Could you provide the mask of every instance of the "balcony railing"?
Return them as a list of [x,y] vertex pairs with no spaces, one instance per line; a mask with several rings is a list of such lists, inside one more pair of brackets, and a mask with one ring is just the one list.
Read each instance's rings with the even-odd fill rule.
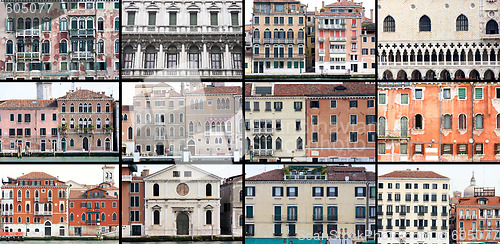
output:
[[331,37],[328,39],[332,42],[344,42],[346,41],[346,37]]
[[466,219],[471,219],[471,216],[470,215],[466,215]]
[[6,211],[2,211],[2,215],[13,215],[13,210],[8,210]]
[[53,212],[51,211],[34,211],[34,215],[52,215]]
[[379,131],[378,133],[380,138],[406,138],[410,137],[410,134],[409,130],[402,130],[404,131],[398,130],[386,130],[384,131]]
[[16,33],[16,37],[27,37],[40,36],[40,30],[38,29],[27,29],[23,30],[17,30]]
[[386,226],[387,231],[388,230],[392,230],[393,228],[393,226],[388,226],[390,225]]
[[330,221],[338,221],[338,215],[327,215],[327,220]]
[[431,216],[437,216],[437,212],[431,212]]
[[205,25],[203,26],[199,25],[193,26],[171,26],[149,25],[145,25],[139,26],[136,25],[132,26],[124,26],[123,33],[132,33],[165,34],[188,34],[211,33],[228,33],[241,34],[242,28],[241,26],[209,26]]
[[253,152],[254,150],[254,155],[259,156],[271,156],[273,153],[273,149],[254,149]]
[[285,174],[285,180],[327,180],[327,176],[325,175],[295,175]]
[[344,25],[340,24],[319,24],[318,27],[320,29],[345,29],[345,23]]
[[40,57],[40,53],[38,52],[17,52],[16,54],[16,58],[19,59],[39,59]]
[[34,201],[38,202],[36,201],[39,201],[39,197],[35,197],[34,200]]
[[273,221],[276,222],[281,222],[283,221],[283,217],[285,216],[282,215],[273,215],[272,218]]
[[132,68],[132,69],[123,70],[122,72],[124,76],[131,77],[142,77],[146,76],[167,77],[202,77],[219,77],[238,76],[242,76],[242,69],[174,69],[168,68],[170,69],[157,68],[153,69],[137,68],[136,69]]
[[437,226],[431,226],[431,230],[437,230]]
[[93,59],[95,55],[95,53],[93,52],[74,52],[70,54],[71,58],[78,59]]
[[297,220],[297,215],[287,215],[287,221],[292,222],[296,222]]
[[443,212],[442,211],[441,216],[448,216],[448,213],[447,212]]
[[441,230],[448,230],[448,226],[441,226]]
[[253,134],[273,134],[273,128],[253,128]]
[[47,200],[50,202],[52,202],[52,197],[48,197]]
[[383,215],[383,211],[377,211],[377,215],[381,215],[382,216]]
[[325,53],[325,49],[319,49],[318,52],[321,53]]
[[418,226],[418,230],[423,230],[424,228],[424,226]]
[[418,216],[424,216],[425,213],[424,212],[420,212],[419,211]]
[[158,140],[165,140],[165,136],[155,136],[155,138],[153,139]]
[[318,39],[319,42],[324,42],[325,38],[324,36],[319,36]]
[[400,212],[400,214],[399,212],[400,216],[406,216],[406,212]]
[[473,220],[477,219],[477,217],[478,216],[474,215],[472,217]]
[[386,212],[386,215],[388,215],[392,216],[393,214],[393,212]]
[[346,53],[346,49],[330,49],[330,53]]
[[313,221],[323,221],[323,216],[321,215],[313,215]]
[[91,37],[95,36],[95,29],[76,29],[74,30],[69,30],[69,33],[71,37]]
[[459,218],[460,219],[462,220],[466,218],[465,217],[464,215],[460,215]]
[[406,228],[406,226],[399,226],[400,231],[401,230],[405,230]]
[[132,179],[132,175],[122,175],[122,181],[125,181],[130,182]]
[[100,220],[87,220],[86,223],[88,225],[96,225],[101,222],[100,221]]
[[301,38],[297,39],[297,44],[304,44],[305,43],[305,39],[304,38],[300,39]]
[[256,44],[260,44],[261,42],[260,38],[253,38],[253,43]]

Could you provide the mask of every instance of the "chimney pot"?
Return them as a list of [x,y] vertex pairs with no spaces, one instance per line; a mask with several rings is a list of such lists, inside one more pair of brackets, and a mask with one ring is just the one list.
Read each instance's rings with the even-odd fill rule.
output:
[[373,9],[370,9],[370,18],[373,22]]
[[324,1],[322,1],[322,8],[324,8]]

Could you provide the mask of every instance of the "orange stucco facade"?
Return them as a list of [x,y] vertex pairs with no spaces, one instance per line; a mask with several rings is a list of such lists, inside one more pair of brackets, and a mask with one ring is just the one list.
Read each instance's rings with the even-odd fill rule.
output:
[[459,200],[460,202],[456,207],[456,229],[451,231],[456,231],[457,242],[462,243],[467,243],[475,241],[480,242],[497,242],[500,237],[500,197],[496,196],[490,196],[486,197],[483,196],[479,197],[473,197],[463,198]]
[[458,161],[481,162],[500,162],[500,114],[500,83],[470,82],[381,82],[378,88],[378,161],[408,161],[412,162],[427,161],[438,161],[445,162]]

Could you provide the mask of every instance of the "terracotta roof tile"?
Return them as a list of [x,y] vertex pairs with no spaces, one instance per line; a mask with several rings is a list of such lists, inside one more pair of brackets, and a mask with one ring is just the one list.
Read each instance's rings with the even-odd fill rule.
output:
[[500,196],[486,197],[483,196],[479,197],[463,197],[458,199],[458,202],[457,207],[460,207],[460,205],[479,205],[477,201],[477,200],[481,198],[485,198],[488,199],[487,204],[483,204],[480,206],[496,206],[500,205]]
[[[87,199],[86,192],[87,191],[77,190],[70,190],[69,199]],[[104,199],[118,199],[117,197],[109,196],[110,195],[105,195]],[[99,197],[97,198],[88,198],[91,199],[103,199]],[[90,188],[89,190],[91,190]]]
[[169,97],[181,97],[183,96],[179,93],[173,90],[171,90],[170,93]]
[[245,96],[251,96],[251,93],[252,83],[245,83]]
[[241,95],[242,93],[242,87],[238,86],[218,86],[216,87],[207,87],[187,93],[186,94],[186,95],[205,94],[209,95],[214,94],[234,94]]
[[0,103],[0,109],[16,109],[20,108],[25,109],[35,109],[48,108],[52,108],[56,109],[57,107],[57,101],[53,99],[49,100],[35,99],[14,99],[12,100],[7,100],[2,103]]
[[[345,181],[347,176],[349,176],[349,181],[375,181],[375,172],[367,171],[365,167],[336,166],[327,166],[328,170],[328,181]],[[269,171],[247,178],[246,177],[246,181],[284,181],[284,173],[282,169],[275,169],[270,171]]]
[[400,171],[395,171],[382,175],[377,176],[380,178],[382,177],[387,178],[449,178],[432,171],[409,170],[408,170],[404,170]]
[[164,82],[159,82],[161,83],[149,84],[144,83],[135,85],[135,88],[144,88],[161,87],[172,87]]
[[24,175],[17,178],[18,180],[21,179],[57,179],[57,178],[53,176],[43,172],[31,172],[29,173]]
[[345,6],[362,6],[362,3],[357,3],[355,2],[342,0],[342,1],[335,2],[324,6],[326,7],[330,7]]
[[[338,96],[361,95],[369,95],[374,96],[376,93],[375,83],[351,82],[344,82],[341,84],[274,84],[274,96]],[[245,95],[250,96],[250,86],[246,84],[245,89]]]
[[360,13],[352,12],[354,13],[349,13],[343,12],[345,13],[331,12],[323,12],[321,13],[317,13],[316,16],[362,16],[362,14]]
[[71,92],[69,92],[65,95],[59,98],[60,99],[111,99],[113,98],[104,94],[106,93],[102,92],[95,92],[90,90],[84,89],[80,89],[82,90],[78,90]]

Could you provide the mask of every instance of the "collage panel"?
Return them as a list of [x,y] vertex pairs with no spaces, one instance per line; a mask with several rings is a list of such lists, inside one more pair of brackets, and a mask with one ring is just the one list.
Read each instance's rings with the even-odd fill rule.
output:
[[191,81],[213,79],[242,79],[243,68],[242,51],[243,34],[242,23],[243,16],[242,7],[243,0],[225,1],[175,1],[171,0],[155,1],[144,1],[122,0],[122,15],[125,20],[122,26],[122,79],[137,79],[160,82],[171,79],[175,80],[184,79]]
[[271,79],[275,77],[285,77],[289,79],[347,79],[374,80],[376,67],[375,55],[376,45],[375,0],[360,1],[348,0],[327,1],[301,0],[250,0],[245,2],[245,78],[250,80],[261,79]]
[[[54,83],[50,82],[1,82],[0,87],[0,121],[0,161],[23,162],[119,162],[118,148],[119,140],[118,116],[120,108],[119,97],[119,82],[101,82],[97,83],[67,82]],[[98,89],[95,84],[99,84]]]
[[122,243],[192,243],[241,244],[243,224],[243,165],[215,164],[156,164],[152,165],[138,164],[122,165],[121,171],[123,195],[122,202]]
[[0,8],[2,15],[0,19],[0,68],[0,80],[108,80],[119,79],[119,61],[120,31],[119,11],[120,5],[118,0],[104,1],[51,1],[32,0],[28,1],[2,1]]
[[496,194],[495,189],[500,184],[496,176],[500,170],[499,165],[477,164],[437,165],[429,164],[380,164],[378,168],[378,243],[438,243],[442,244],[453,243],[496,243],[500,237],[500,225],[499,198]]
[[245,160],[252,162],[375,162],[376,128],[375,104],[376,86],[375,82],[323,82],[309,83],[287,82],[245,82]]
[[241,82],[208,82],[193,81],[189,82],[122,82],[123,91],[122,140],[122,158],[124,162],[174,162],[178,163],[195,162],[224,162],[228,163],[241,161],[243,117],[242,110],[242,91]]
[[275,164],[246,164],[245,169],[245,243],[250,244],[294,244],[301,244],[314,243],[329,244],[376,243],[375,237],[376,229],[376,181],[375,164],[359,165],[324,165],[290,164],[283,165]]
[[118,172],[119,164],[74,164],[68,165],[63,168],[56,164],[37,164],[33,165],[1,164],[0,170],[2,198],[0,203],[2,215],[1,230],[1,241],[18,241],[30,243],[58,243],[62,244],[77,243],[92,243],[96,241],[104,243],[119,243],[119,218],[120,212],[119,207],[120,195]]
[[378,162],[467,162],[496,163],[500,162],[500,85],[496,82],[378,82]]

